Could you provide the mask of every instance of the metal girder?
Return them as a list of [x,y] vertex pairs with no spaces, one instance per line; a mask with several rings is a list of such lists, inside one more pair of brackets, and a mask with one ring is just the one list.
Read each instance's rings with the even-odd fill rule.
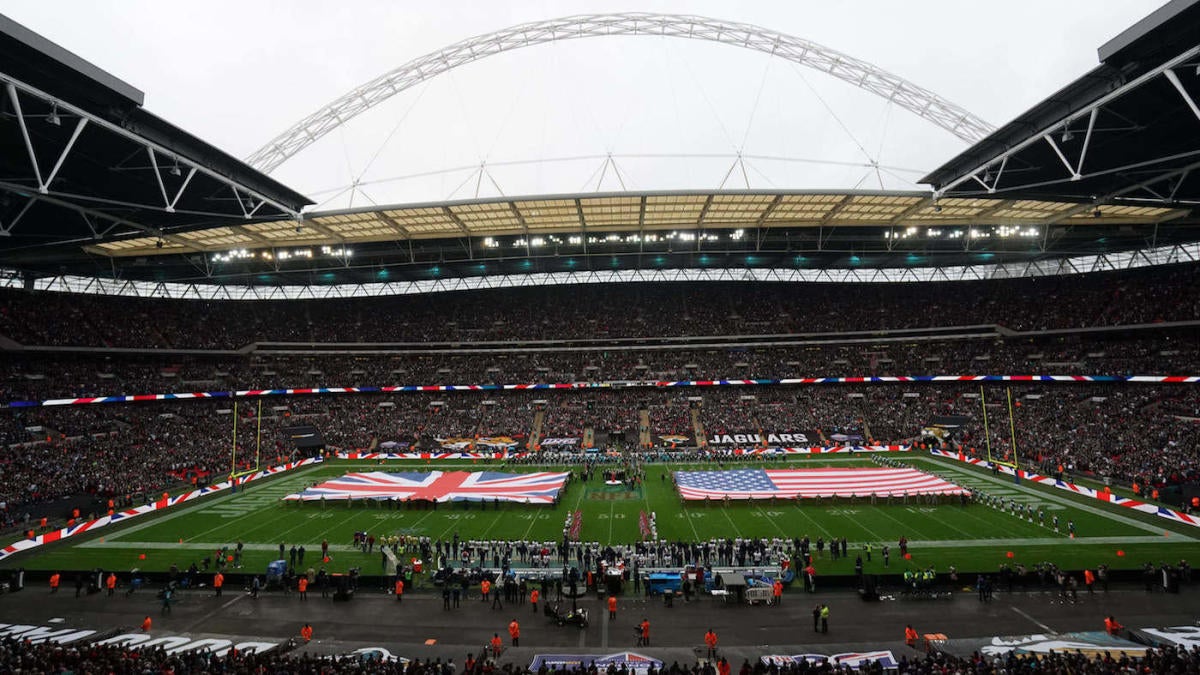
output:
[[938,187],[934,195],[939,198],[966,181],[973,180],[981,184],[990,193],[995,193],[999,178],[989,186],[981,177],[999,162],[1002,168],[1007,160],[1040,141],[1048,143],[1064,166],[1065,174],[1063,179],[1028,185],[1009,186],[1006,190],[1044,186],[1050,184],[1080,180],[1088,177],[1121,171],[1176,158],[1166,157],[1121,167],[1098,170],[1089,175],[1081,173],[1086,150],[1081,155],[1076,165],[1072,165],[1052,137],[1056,133],[1070,126],[1073,121],[1088,116],[1088,141],[1095,126],[1095,112],[1158,77],[1165,77],[1178,89],[1188,103],[1194,103],[1180,85],[1176,85],[1178,79],[1174,69],[1200,56],[1200,46],[1195,46],[1172,58],[1132,80],[1118,87],[1084,107],[1071,113],[1065,120],[1056,121],[970,170],[944,185]]
[[[884,283],[991,280],[1070,275],[1109,270],[1120,270],[1186,262],[1200,262],[1200,242],[1111,253],[1024,262],[940,267],[804,269],[788,268],[696,268],[653,270],[637,269],[494,275],[417,281],[318,285],[274,286],[156,282],[62,275],[38,278],[33,283],[34,289],[89,294],[128,296],[227,300],[343,298],[424,294],[453,291],[516,287],[647,282],[774,281],[789,283]],[[0,269],[0,286],[22,287],[19,274],[5,276]]]
[[650,36],[683,38],[728,44],[765,53],[823,72],[898,105],[967,142],[975,143],[995,128],[976,115],[930,91],[867,62],[805,39],[753,25],[697,16],[643,13],[617,13],[611,14],[579,15],[517,25],[492,33],[476,36],[424,55],[359,86],[296,123],[245,158],[251,166],[268,173],[334,129],[394,95],[449,70],[503,52],[557,41],[606,36]]
[[[33,162],[33,172],[38,185],[38,191],[44,194],[54,194],[49,185],[86,126],[101,129],[124,139],[150,152],[153,165],[155,156],[171,158],[181,166],[187,166],[190,174],[174,199],[166,198],[163,206],[123,204],[113,200],[105,200],[89,196],[60,193],[60,197],[67,199],[87,199],[94,202],[174,212],[174,204],[195,173],[200,173],[213,180],[251,197],[261,205],[268,204],[282,214],[299,219],[298,212],[203,165],[194,163],[174,152],[136,133],[53,96],[22,81],[0,72],[0,82],[6,87],[24,137],[26,148]],[[24,118],[20,111],[19,94],[42,100],[61,113],[73,116],[79,119],[67,145],[61,152],[56,164],[44,180],[36,160],[32,142],[25,130]],[[195,215],[228,217],[229,214],[211,214],[203,212],[187,212]]]

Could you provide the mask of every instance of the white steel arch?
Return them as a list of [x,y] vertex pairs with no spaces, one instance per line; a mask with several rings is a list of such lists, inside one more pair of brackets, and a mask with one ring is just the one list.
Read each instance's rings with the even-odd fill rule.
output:
[[749,24],[718,20],[699,16],[640,13],[616,13],[573,16],[516,25],[493,33],[472,37],[417,58],[358,87],[297,122],[246,158],[249,165],[268,173],[334,129],[394,95],[446,71],[503,52],[556,41],[603,36],[661,36],[694,39],[728,44],[771,54],[830,75],[890,101],[972,144],[992,131],[994,127],[972,113],[930,91],[867,62],[802,38]]

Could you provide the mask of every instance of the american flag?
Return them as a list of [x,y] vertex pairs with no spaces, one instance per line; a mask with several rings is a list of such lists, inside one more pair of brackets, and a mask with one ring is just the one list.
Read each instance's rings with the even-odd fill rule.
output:
[[369,499],[425,500],[442,502],[455,501],[502,501],[539,504],[553,504],[567,481],[568,473],[537,472],[533,473],[466,472],[459,471],[451,472],[418,472],[388,473],[384,472],[350,473],[307,489],[299,493],[285,496],[285,500],[309,501],[324,498],[328,500]]
[[740,500],[801,497],[888,496],[939,494],[963,494],[966,490],[940,478],[909,468],[848,468],[844,469],[801,469],[779,470],[745,469],[718,471],[677,471],[674,475],[679,494],[684,500],[722,499],[726,498]]

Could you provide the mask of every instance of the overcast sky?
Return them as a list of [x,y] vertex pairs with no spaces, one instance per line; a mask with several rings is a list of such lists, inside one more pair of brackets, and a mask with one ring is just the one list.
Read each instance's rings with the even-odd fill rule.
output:
[[[330,208],[486,196],[632,189],[851,188],[913,189],[915,181],[966,146],[951,134],[848,84],[783,59],[726,45],[657,37],[620,37],[537,45],[465,65],[403,92],[325,137],[272,174]],[[362,83],[420,56],[469,37],[526,22],[579,14],[626,11],[690,14],[750,23],[822,44],[898,74],[999,126],[1097,64],[1096,48],[1160,5],[1159,0],[1012,0],[996,3],[950,1],[782,2],[457,2],[212,1],[53,2],[0,0],[2,12],[146,92],[147,109],[242,158],[301,118]],[[878,172],[866,165],[873,161],[889,168]],[[750,158],[736,165],[737,152]]]

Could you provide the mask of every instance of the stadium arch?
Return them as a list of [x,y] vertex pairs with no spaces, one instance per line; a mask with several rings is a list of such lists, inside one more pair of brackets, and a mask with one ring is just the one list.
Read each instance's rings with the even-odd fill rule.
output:
[[995,127],[974,114],[927,89],[865,61],[805,39],[754,25],[691,15],[643,13],[614,13],[571,16],[516,25],[499,31],[472,37],[416,58],[344,94],[288,128],[245,159],[252,167],[268,173],[349,120],[411,87],[454,68],[507,51],[564,40],[610,36],[660,36],[701,40],[737,46],[773,55],[832,76],[888,100],[971,144],[991,133]]

